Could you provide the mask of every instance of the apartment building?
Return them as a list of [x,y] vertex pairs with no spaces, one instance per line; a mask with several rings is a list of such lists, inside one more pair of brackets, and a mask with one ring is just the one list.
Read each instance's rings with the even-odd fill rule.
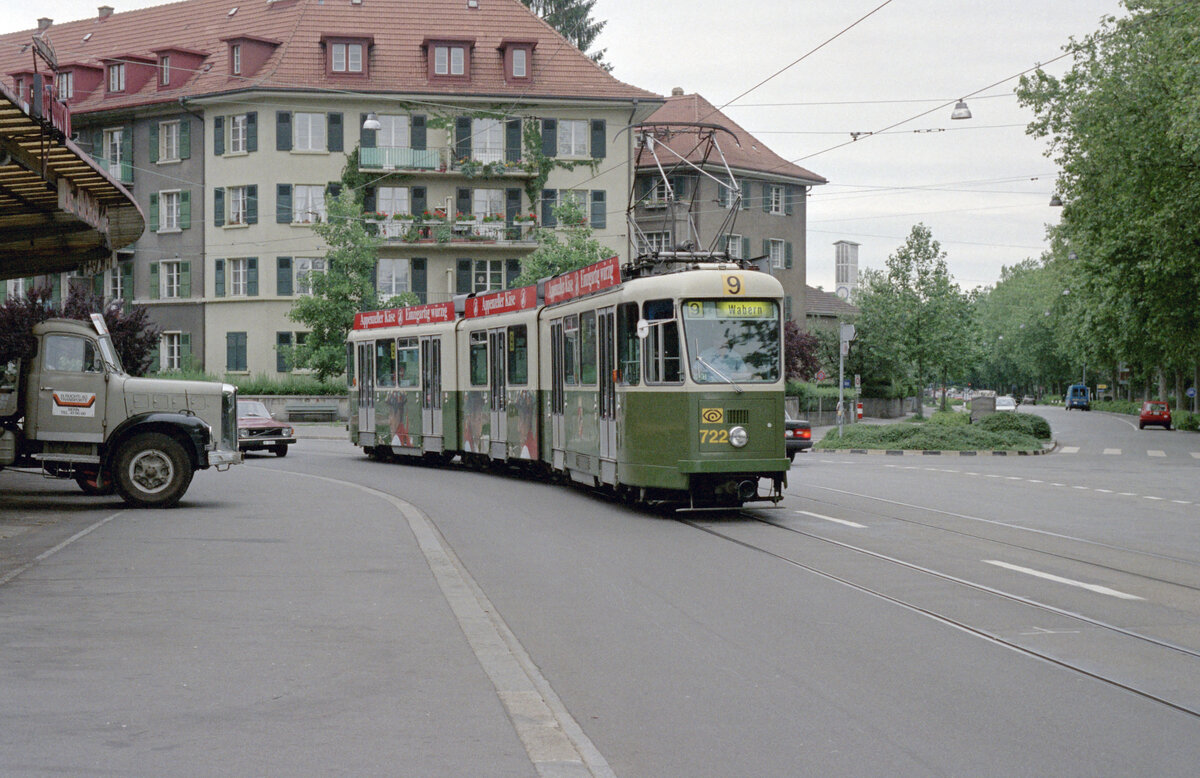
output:
[[[678,163],[678,157],[663,152],[658,162],[644,150],[637,159],[634,217],[640,238],[632,250],[638,255],[685,247],[726,251],[732,258],[757,259],[760,268],[778,277],[785,289],[785,317],[805,327],[806,257],[806,194],[811,187],[828,182],[824,177],[785,160],[698,94],[686,94],[678,87],[647,121],[647,126],[696,123],[717,125],[725,131],[715,133],[721,151],[704,158],[705,150],[694,135],[682,134],[659,140],[708,174]],[[734,182],[741,197],[735,196]]]
[[631,184],[631,139],[620,129],[653,113],[663,98],[615,80],[516,0],[282,0],[241,4],[227,0],[188,0],[120,14],[103,5],[95,18],[59,24],[43,18],[35,30],[0,36],[0,73],[17,83],[31,77],[27,47],[34,34],[51,41],[58,58],[57,93],[70,106],[77,140],[132,191],[146,216],[147,231],[98,277],[65,281],[90,284],[107,296],[144,303],[164,331],[158,361],[161,369],[195,367],[219,374],[289,373],[288,350],[306,335],[287,315],[297,297],[308,292],[308,275],[324,271],[326,247],[311,226],[326,218],[326,199],[338,193],[348,162],[359,171],[367,227],[381,237],[375,281],[382,300],[407,291],[428,302],[504,285],[519,272],[520,259],[535,248],[532,228],[553,222],[549,205],[568,195],[583,202],[599,240],[618,254],[626,254],[624,210]]

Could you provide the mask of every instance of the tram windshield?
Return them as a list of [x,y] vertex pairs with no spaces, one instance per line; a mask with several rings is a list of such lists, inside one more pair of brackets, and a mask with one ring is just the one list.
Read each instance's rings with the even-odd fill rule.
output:
[[777,303],[770,300],[684,300],[682,307],[683,321],[692,379],[698,383],[749,383],[778,381],[780,374],[780,329]]

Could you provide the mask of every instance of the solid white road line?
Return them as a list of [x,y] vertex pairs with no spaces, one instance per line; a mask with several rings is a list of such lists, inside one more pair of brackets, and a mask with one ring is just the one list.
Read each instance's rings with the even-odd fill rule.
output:
[[1094,584],[1089,584],[1065,578],[1048,573],[1019,566],[996,560],[981,560],[985,563],[1051,581],[1081,588],[1097,593],[1128,600],[1143,600],[1138,596],[1125,593],[1106,587]]
[[795,513],[812,517],[836,523],[855,528],[866,528],[866,526],[855,522],[850,521],[827,516],[807,511],[796,510]]

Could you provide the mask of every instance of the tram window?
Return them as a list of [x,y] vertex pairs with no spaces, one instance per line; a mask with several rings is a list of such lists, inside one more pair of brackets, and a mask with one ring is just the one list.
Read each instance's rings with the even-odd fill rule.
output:
[[484,330],[470,333],[469,361],[470,375],[470,382],[472,386],[488,386],[487,334]]
[[596,317],[595,312],[589,311],[580,315],[580,336],[579,340],[580,352],[579,366],[580,370],[580,383],[592,385],[596,384]]
[[353,388],[355,385],[355,372],[354,351],[355,347],[354,343],[348,342],[346,346],[346,375],[348,388]]
[[508,383],[520,385],[528,383],[528,353],[527,330],[525,325],[508,327],[507,357]]
[[564,354],[563,358],[564,366],[564,384],[573,386],[579,384],[578,377],[579,324],[577,315],[571,315],[564,318]]
[[646,380],[650,383],[678,383],[682,381],[679,334],[677,322],[674,317],[674,301],[669,299],[645,301],[644,305],[645,319],[651,323],[649,335],[645,340]]
[[419,367],[418,341],[414,338],[406,338],[397,340],[397,370],[399,387],[417,387],[419,379],[418,371]]
[[375,344],[375,386],[379,388],[388,388],[396,386],[395,369],[396,346],[394,340],[377,340]]
[[617,330],[618,364],[621,383],[628,385],[638,385],[640,378],[640,342],[636,334],[638,317],[638,308],[636,303],[623,303],[618,307],[617,316]]

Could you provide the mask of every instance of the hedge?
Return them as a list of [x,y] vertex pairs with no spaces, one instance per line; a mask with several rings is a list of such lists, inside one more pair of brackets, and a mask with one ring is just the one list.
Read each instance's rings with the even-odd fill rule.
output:
[[948,450],[953,451],[974,450],[1041,451],[1041,443],[1032,435],[1014,430],[992,431],[981,429],[979,425],[964,426],[945,424],[892,424],[888,425],[853,425],[845,429],[844,436],[839,437],[837,429],[832,429],[813,448],[818,449]]

